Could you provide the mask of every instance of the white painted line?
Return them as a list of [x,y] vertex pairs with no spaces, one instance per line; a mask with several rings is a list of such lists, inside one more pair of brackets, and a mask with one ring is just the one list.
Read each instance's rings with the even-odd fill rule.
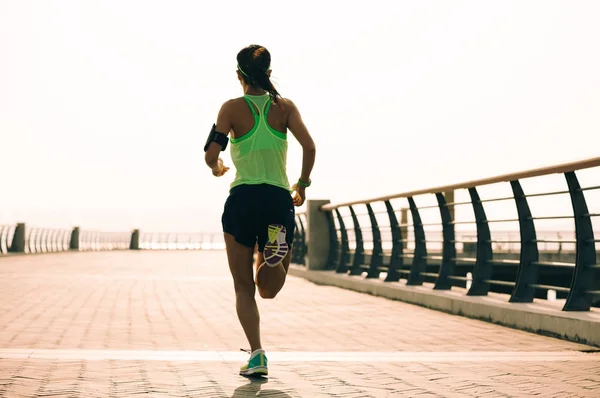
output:
[[90,279],[113,280],[121,280],[119,279],[134,280],[161,281],[180,281],[184,282],[195,281],[233,281],[231,276],[190,276],[164,275],[150,275],[146,276],[130,275],[124,275],[114,274],[110,275],[98,274],[62,274],[58,273],[54,274],[19,274],[14,273],[10,274],[5,274],[1,277],[5,278],[9,277],[20,278],[51,279],[58,279],[62,280],[71,279]]
[[[543,352],[478,352],[474,351],[466,352],[298,352],[266,351],[270,362],[524,362],[567,361],[600,361],[600,354],[583,353],[575,351]],[[249,354],[239,351],[191,351],[143,350],[112,350],[90,349],[20,349],[0,348],[0,358],[9,359],[49,359],[72,360],[124,360],[169,361],[220,362],[239,362],[247,359]]]

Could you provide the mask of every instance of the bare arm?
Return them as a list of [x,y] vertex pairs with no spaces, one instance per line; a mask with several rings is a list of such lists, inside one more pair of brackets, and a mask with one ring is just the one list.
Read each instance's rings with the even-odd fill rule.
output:
[[316,146],[303,121],[299,111],[294,103],[288,99],[288,103],[291,108],[288,120],[288,127],[300,144],[303,150],[302,169],[300,178],[301,182],[310,183],[310,175],[314,165],[316,154]]

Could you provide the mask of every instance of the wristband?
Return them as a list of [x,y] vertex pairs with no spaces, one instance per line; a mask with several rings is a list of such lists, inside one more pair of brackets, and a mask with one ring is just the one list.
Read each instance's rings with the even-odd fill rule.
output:
[[303,182],[301,179],[298,179],[297,185],[304,188],[310,187],[310,186],[312,182],[310,178],[308,183]]

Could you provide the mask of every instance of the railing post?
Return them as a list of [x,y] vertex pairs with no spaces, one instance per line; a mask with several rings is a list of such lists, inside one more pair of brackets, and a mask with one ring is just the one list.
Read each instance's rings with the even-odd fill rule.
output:
[[53,251],[51,249],[51,236],[52,230],[50,229],[45,229],[43,233],[43,243],[44,241],[43,247],[43,251],[44,253]]
[[40,237],[40,244],[41,252],[44,253],[48,252],[48,234],[49,230],[47,229],[42,229]]
[[26,228],[25,237],[24,252],[27,253],[35,253],[35,229],[33,228],[28,227]]
[[299,244],[300,242],[298,253],[298,259],[300,264],[306,265],[306,256],[308,252],[307,244],[306,239],[306,231],[303,221],[302,223],[301,215],[297,217],[299,224]]
[[510,182],[514,197],[518,214],[521,246],[520,253],[520,259],[515,286],[511,295],[509,302],[533,302],[535,295],[535,288],[531,286],[537,282],[539,269],[536,264],[539,259],[539,253],[536,238],[536,233],[534,221],[528,204],[526,196],[519,181],[514,180]]
[[366,205],[371,225],[372,233],[373,247],[369,269],[367,276],[367,278],[378,278],[380,273],[380,268],[383,263],[383,252],[381,235],[377,220],[372,208],[371,203]]
[[401,208],[400,211],[401,218],[400,223],[400,233],[401,231],[403,249],[406,249],[408,246],[408,208]]
[[43,230],[39,228],[34,228],[35,232],[36,232],[35,237],[35,247],[34,252],[37,253],[41,253],[42,251],[42,234]]
[[65,235],[67,231],[68,230],[62,229],[57,232],[57,249],[60,253],[61,252],[65,250],[64,245]]
[[50,243],[50,251],[52,252],[56,252],[58,251],[57,240],[57,236],[59,231],[56,229],[52,229],[51,228],[49,237]]
[[385,280],[387,282],[396,282],[400,280],[400,274],[398,271],[403,267],[403,249],[404,243],[403,239],[402,228],[399,226],[395,212],[389,200],[384,203],[385,204],[389,219],[392,238],[392,251],[390,261],[388,268],[388,274]]
[[[77,248],[76,250],[80,251],[84,251],[85,250],[86,242],[86,233],[79,228],[81,227],[77,227]],[[74,228],[72,231],[71,237],[69,241],[69,248],[71,248],[71,244],[73,241]]]
[[295,225],[292,252],[292,257],[291,262],[295,264],[300,264],[300,248],[299,250],[300,242],[299,221],[299,217],[300,216],[296,215],[295,220]]
[[49,253],[50,252],[55,252],[57,251],[56,242],[56,238],[57,230],[55,229],[50,229],[48,235],[48,244],[47,244]]
[[134,229],[131,235],[129,250],[139,250],[140,248],[140,230],[138,229]]
[[565,304],[563,308],[564,311],[589,311],[592,304],[593,297],[589,292],[596,290],[600,287],[600,268],[594,267],[596,263],[596,253],[593,226],[584,195],[577,178],[575,172],[566,172],[565,176],[568,186],[573,209],[576,234],[576,262],[569,293]]
[[343,218],[341,214],[337,208],[335,210],[338,221],[340,227],[341,239],[341,246],[338,263],[336,269],[336,273],[347,273],[349,269],[349,261],[350,257],[349,242],[347,232]]
[[473,273],[473,278],[471,287],[466,295],[473,296],[484,296],[488,294],[489,290],[489,283],[485,281],[490,279],[492,272],[492,265],[490,262],[493,256],[490,230],[484,208],[479,196],[476,188],[473,187],[468,189],[470,195],[475,217],[477,232],[477,238],[476,261]]
[[95,231],[94,231],[90,233],[90,251],[96,251],[97,249],[97,243],[98,233]]
[[349,206],[353,223],[355,235],[355,244],[356,244],[353,261],[350,271],[349,275],[361,275],[363,271],[361,267],[364,261],[364,243],[363,239],[362,232],[358,219],[354,210],[352,206]]
[[36,228],[28,228],[27,233],[26,241],[26,245],[29,249],[29,253],[38,253],[39,251],[39,230]]
[[26,223],[17,223],[15,231],[13,237],[12,243],[8,251],[15,253],[24,253],[25,251]]
[[68,251],[70,246],[70,242],[72,231],[66,230],[66,228],[63,232],[63,234],[61,237],[61,243],[62,251]]
[[61,234],[62,231],[56,229],[52,231],[52,250],[56,252],[62,250],[62,248],[59,244],[59,240],[62,235]]
[[8,242],[7,244],[8,237],[7,239],[8,231],[8,226],[4,226],[0,225],[0,254],[6,254],[8,251]]
[[307,248],[305,258],[307,270],[322,270],[326,268],[329,248],[329,241],[328,237],[329,229],[327,217],[324,211],[321,211],[321,207],[331,202],[328,200],[308,200],[306,203],[306,221],[305,244]]
[[80,251],[87,251],[91,250],[92,232],[88,231],[80,231],[82,238],[80,241]]
[[333,213],[332,211],[328,211],[324,213],[326,213],[329,230],[329,237],[330,243],[327,264],[326,269],[336,269],[337,267],[336,259],[338,259],[339,249],[339,244]]
[[90,232],[88,231],[80,231],[80,234],[81,238],[79,244],[80,245],[79,250],[82,251],[86,251],[90,250]]
[[454,275],[456,260],[455,233],[454,223],[454,216],[453,211],[451,212],[447,203],[453,203],[453,190],[447,199],[443,193],[436,193],[442,223],[443,245],[442,260],[434,288],[436,290],[448,290],[452,288],[452,280],[448,277]]
[[427,253],[424,229],[418,209],[413,198],[412,197],[408,197],[409,206],[413,222],[415,242],[415,246],[413,262],[411,268],[407,281],[407,285],[422,285],[424,280],[422,273],[426,271],[427,262],[426,259]]
[[444,198],[446,203],[446,207],[450,216],[450,218],[453,222],[455,219],[455,207],[453,204],[455,201],[455,192],[454,190],[451,190],[444,192]]

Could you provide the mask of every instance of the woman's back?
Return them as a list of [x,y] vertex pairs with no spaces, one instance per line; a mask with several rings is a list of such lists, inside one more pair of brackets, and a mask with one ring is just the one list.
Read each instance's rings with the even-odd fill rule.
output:
[[236,169],[236,176],[230,187],[232,188],[243,184],[250,185],[267,184],[290,190],[286,169],[287,157],[287,119],[283,106],[273,103],[268,93],[261,95],[246,94],[241,98],[233,100],[231,108],[232,112],[231,122],[232,126],[231,151],[231,157]]
[[[229,102],[232,110],[232,138],[239,139],[251,131],[255,124],[255,119],[251,109],[245,97],[254,97],[256,96],[245,96],[233,99]],[[286,106],[287,100],[281,98],[277,101],[280,103],[271,105],[266,119],[270,127],[283,134],[287,134],[288,124],[288,119],[290,107]],[[258,111],[257,107],[253,105],[255,111]]]
[[305,199],[305,188],[310,186],[310,174],[314,163],[315,153],[315,145],[296,106],[291,100],[282,98],[271,81],[271,55],[264,46],[250,45],[239,52],[236,58],[238,63],[236,73],[245,96],[226,101],[220,109],[215,126],[209,137],[214,143],[207,143],[205,160],[215,176],[223,176],[229,169],[217,155],[226,148],[228,140],[226,136],[230,135],[230,148],[237,173],[236,179],[232,185],[257,185],[261,182],[280,187],[289,193],[290,187],[286,173],[286,166],[288,131],[296,138],[303,151],[301,176],[290,189],[296,194],[292,197],[294,205],[299,206],[303,204]]

